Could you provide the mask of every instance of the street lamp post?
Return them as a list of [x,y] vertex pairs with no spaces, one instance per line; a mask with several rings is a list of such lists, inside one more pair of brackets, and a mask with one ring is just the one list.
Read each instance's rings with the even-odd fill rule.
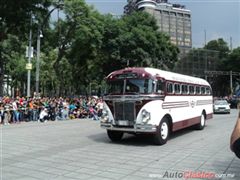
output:
[[[32,64],[31,63],[32,47],[31,48],[32,44],[32,14],[31,12],[30,24],[30,28],[29,39],[28,54],[28,65]],[[31,73],[31,68],[28,67],[27,82],[27,97],[30,97],[30,89]]]
[[48,18],[54,10],[63,6],[63,2],[59,2],[59,4],[48,13],[42,22],[42,24],[39,23],[38,28],[37,43],[37,52],[36,67],[36,85],[35,92],[36,90],[36,95],[39,96],[39,84],[40,68],[40,44],[41,44],[40,42],[42,37],[43,37],[41,29],[45,23]]
[[39,93],[39,80],[40,64],[40,43],[41,39],[43,36],[40,29],[40,26],[38,26],[38,30],[37,43],[37,53],[36,68],[36,94],[38,97]]

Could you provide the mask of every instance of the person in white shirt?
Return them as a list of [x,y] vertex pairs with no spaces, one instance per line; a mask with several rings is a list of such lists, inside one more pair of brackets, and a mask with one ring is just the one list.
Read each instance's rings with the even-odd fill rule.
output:
[[16,100],[12,102],[13,116],[13,123],[19,123],[20,119],[20,115],[18,109],[17,101]]
[[45,109],[41,109],[43,110],[41,111],[39,116],[40,122],[46,122],[48,119],[48,112],[46,108],[43,108]]
[[100,117],[102,115],[103,107],[103,103],[102,99],[99,99],[97,105],[96,104],[97,112],[98,116]]

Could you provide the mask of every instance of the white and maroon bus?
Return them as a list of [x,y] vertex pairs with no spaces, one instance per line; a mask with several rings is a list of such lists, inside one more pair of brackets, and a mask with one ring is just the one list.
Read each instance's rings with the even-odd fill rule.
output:
[[122,139],[124,133],[143,133],[152,134],[155,143],[160,145],[166,143],[170,133],[193,125],[200,130],[204,128],[206,120],[212,118],[213,112],[213,103],[211,87],[208,82],[202,79],[152,68],[127,68],[122,70],[114,71],[106,77],[107,86],[108,86],[106,95],[104,97],[104,105],[103,114],[101,120],[101,127],[106,128],[109,138],[113,141],[118,141]]

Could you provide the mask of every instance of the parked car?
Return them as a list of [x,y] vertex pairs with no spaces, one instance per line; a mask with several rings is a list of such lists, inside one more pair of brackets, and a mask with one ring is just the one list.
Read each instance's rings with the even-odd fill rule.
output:
[[213,112],[216,113],[228,113],[229,115],[230,111],[230,104],[225,100],[215,100],[213,106]]

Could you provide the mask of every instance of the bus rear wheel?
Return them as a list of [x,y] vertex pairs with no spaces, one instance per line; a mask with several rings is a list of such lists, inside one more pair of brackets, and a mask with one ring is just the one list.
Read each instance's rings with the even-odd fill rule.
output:
[[168,119],[167,118],[163,118],[160,123],[157,129],[157,131],[155,135],[154,136],[154,143],[157,145],[161,145],[166,144],[167,141],[169,137],[170,132],[169,134],[169,130],[170,131]]
[[123,132],[117,131],[107,130],[107,133],[110,140],[111,138],[111,141],[116,142],[120,141],[121,140],[123,136]]
[[200,117],[200,121],[199,124],[196,125],[196,129],[199,130],[203,130],[205,126],[206,122],[206,119],[204,113],[202,113]]

